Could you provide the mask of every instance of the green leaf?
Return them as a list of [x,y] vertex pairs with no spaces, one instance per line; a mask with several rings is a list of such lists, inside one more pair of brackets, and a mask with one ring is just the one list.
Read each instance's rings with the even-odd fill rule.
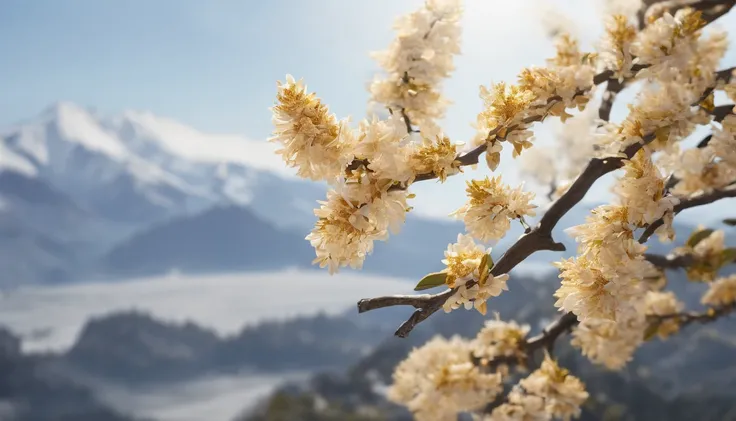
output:
[[736,248],[725,248],[721,253],[722,265],[726,265],[735,261],[736,259]]
[[731,218],[723,220],[723,223],[730,226],[736,226],[736,218]]
[[431,273],[422,278],[419,282],[415,287],[414,290],[419,291],[436,287],[445,284],[447,276],[447,272],[437,272],[435,273]]
[[644,341],[649,341],[657,334],[660,324],[659,320],[654,322],[650,323],[647,327],[644,334]]
[[691,234],[686,243],[690,248],[695,247],[698,243],[702,241],[711,235],[715,231],[711,229],[701,229],[703,230],[696,231]]

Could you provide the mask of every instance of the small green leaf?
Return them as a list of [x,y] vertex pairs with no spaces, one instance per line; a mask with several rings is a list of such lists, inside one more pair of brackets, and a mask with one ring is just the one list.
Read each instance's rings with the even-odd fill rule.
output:
[[695,247],[698,243],[702,241],[711,235],[715,231],[711,229],[701,229],[703,230],[696,231],[691,234],[686,243],[690,248]]
[[650,323],[647,327],[644,334],[644,341],[648,341],[652,339],[657,333],[659,329],[660,324],[659,320],[654,322]]
[[736,259],[736,248],[725,248],[721,253],[721,257],[722,265],[726,265],[731,263],[735,261]]
[[437,272],[435,273],[431,273],[422,278],[419,282],[415,287],[414,290],[419,291],[436,287],[445,284],[447,276],[447,272]]
[[723,223],[730,226],[736,226],[736,218],[735,218],[724,219]]

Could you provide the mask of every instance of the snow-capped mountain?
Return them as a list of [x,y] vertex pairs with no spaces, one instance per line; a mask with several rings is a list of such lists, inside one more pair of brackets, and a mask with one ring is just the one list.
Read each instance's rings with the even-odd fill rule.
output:
[[[287,193],[296,201],[307,200],[312,204],[321,194],[321,189],[295,179],[274,153],[275,145],[231,135],[207,135],[179,123],[147,113],[130,111],[116,116],[101,116],[68,102],[61,102],[50,107],[35,119],[2,132],[0,144],[0,169],[45,181],[86,209],[109,220],[135,227],[177,216],[197,213],[215,204],[252,204],[256,214],[262,207],[255,197],[283,191],[286,184],[294,188]],[[271,206],[263,205],[269,209],[265,216],[276,221]],[[287,225],[296,223],[292,219],[277,221]]]
[[18,284],[27,279],[51,281],[70,278],[79,270],[78,261],[89,261],[103,254],[114,245],[152,226],[176,218],[199,214],[214,206],[236,205],[249,208],[257,216],[278,228],[304,228],[313,222],[312,208],[316,200],[324,196],[324,187],[296,179],[274,152],[275,146],[264,141],[253,141],[240,136],[205,134],[172,120],[155,116],[150,113],[129,111],[119,115],[105,116],[68,102],[60,102],[48,108],[36,117],[0,131],[0,224],[3,228],[0,238],[0,245],[6,252],[0,264],[4,276],[0,284]]

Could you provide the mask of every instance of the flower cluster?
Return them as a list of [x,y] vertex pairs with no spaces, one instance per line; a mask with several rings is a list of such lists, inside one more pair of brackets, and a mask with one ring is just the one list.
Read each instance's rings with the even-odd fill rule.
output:
[[495,177],[468,181],[466,191],[469,199],[464,206],[454,211],[451,215],[463,220],[467,231],[475,238],[481,241],[486,242],[503,238],[511,226],[511,220],[524,218],[526,216],[534,216],[536,206],[530,203],[534,196],[532,192],[523,192],[523,185],[513,189],[503,183],[500,176]]
[[585,390],[584,384],[577,378],[571,375],[547,355],[539,368],[523,379],[515,386],[509,394],[507,402],[495,408],[491,414],[485,418],[486,421],[507,420],[545,420],[558,419],[569,420],[580,415],[580,407],[587,399],[589,395]]
[[593,80],[595,73],[592,56],[583,54],[579,50],[576,42],[566,34],[558,40],[556,57],[548,61],[549,67],[545,68],[534,67],[525,69],[518,75],[518,85],[509,85],[502,82],[494,84],[489,88],[481,87],[480,96],[484,103],[484,110],[478,115],[476,123],[477,134],[471,146],[486,145],[486,159],[488,167],[494,171],[499,164],[503,141],[513,145],[513,157],[519,156],[523,150],[532,146],[532,136],[531,125],[549,115],[558,116],[564,121],[572,116],[565,111],[571,108],[582,110],[588,102],[594,85]]
[[[672,316],[682,311],[683,305],[671,291],[664,292],[648,291],[645,300],[645,312],[646,316]],[[652,332],[656,333],[662,340],[673,334],[679,331],[679,327],[678,319],[674,317],[667,317],[657,321],[652,326],[657,329]]]
[[681,69],[687,68],[693,57],[697,54],[700,31],[705,24],[701,17],[701,13],[688,8],[682,8],[673,16],[666,12],[646,27],[631,44],[631,52],[636,58],[633,63],[648,66],[639,73],[640,77],[655,77],[659,80],[665,80],[676,77]]
[[[459,234],[457,243],[448,245],[443,262],[447,267],[442,271],[446,274],[445,283],[451,288],[457,288],[453,295],[446,300],[443,307],[446,313],[463,306],[467,309],[476,308],[481,314],[486,314],[486,302],[489,298],[499,296],[503,291],[508,289],[506,284],[509,278],[507,274],[496,276],[492,275],[488,264],[490,251],[485,249],[481,244],[476,244],[470,236]],[[471,286],[468,286],[469,281],[473,281]]]
[[399,19],[394,26],[399,35],[386,51],[373,54],[387,75],[376,80],[369,86],[373,101],[383,104],[395,113],[403,112],[412,123],[422,126],[422,132],[436,133],[434,121],[443,117],[448,102],[439,91],[439,83],[454,70],[453,57],[460,52],[460,38],[461,32],[459,24],[462,10],[459,0],[426,0],[424,7]]
[[[624,168],[624,176],[620,179],[618,184],[614,187],[614,191],[620,199],[622,206],[626,207],[629,222],[639,228],[651,224],[666,214],[672,214],[675,205],[679,204],[679,199],[671,195],[665,196],[665,182],[664,177],[652,161],[650,152],[643,148],[630,160],[626,161]],[[667,229],[671,231],[671,225]],[[672,231],[671,236],[675,236]]]
[[335,117],[314,93],[308,93],[307,88],[302,81],[295,81],[291,75],[287,75],[285,83],[278,82],[277,105],[272,108],[273,113],[274,135],[269,141],[281,143],[282,148],[277,151],[283,158],[288,166],[297,168],[299,176],[314,180],[331,180],[340,174],[350,157],[348,153],[353,145],[346,121],[337,122]]
[[603,68],[614,71],[614,76],[620,81],[633,76],[632,70],[634,59],[633,55],[631,51],[632,44],[636,38],[637,30],[625,15],[615,14],[610,17],[606,23],[604,36],[600,44],[599,49],[600,53],[599,58]]
[[581,348],[582,352],[594,361],[615,369],[622,367],[630,358],[633,352],[642,341],[646,322],[645,318],[646,308],[644,279],[652,273],[652,265],[643,258],[646,248],[634,239],[634,230],[672,213],[676,200],[663,195],[664,183],[647,150],[641,150],[630,160],[626,161],[624,175],[613,190],[619,195],[620,205],[607,205],[596,208],[584,224],[568,230],[580,245],[579,256],[556,263],[560,270],[561,286],[554,295],[559,300],[554,304],[562,310],[573,312],[580,321],[580,326],[576,329],[573,344]]
[[478,410],[494,399],[503,389],[501,373],[485,373],[471,361],[471,343],[456,336],[448,340],[438,336],[425,343],[422,347],[414,349],[396,368],[393,375],[393,383],[387,395],[391,401],[404,405],[413,413],[417,421],[442,421],[455,418],[459,412]]
[[641,345],[647,325],[645,318],[636,313],[631,313],[625,318],[615,321],[600,319],[591,319],[579,324],[573,332],[573,338],[570,343],[581,350],[582,354],[595,363],[600,364],[611,370],[618,370],[624,367],[631,359],[637,348]]
[[474,357],[480,360],[481,365],[485,365],[492,364],[497,367],[497,371],[508,372],[506,362],[510,362],[524,366],[527,355],[524,349],[525,339],[529,333],[530,325],[520,325],[515,322],[504,322],[497,318],[495,319],[487,320],[472,343],[472,352]]
[[[720,230],[710,232],[705,238],[703,238],[695,244],[687,244],[674,250],[677,255],[687,255],[692,257],[694,262],[686,268],[687,275],[690,280],[700,282],[710,282],[714,280],[722,267],[729,262],[725,245],[724,231]],[[700,226],[696,232],[700,232],[704,230]]]
[[731,275],[731,276],[719,279],[713,282],[709,286],[709,288],[703,296],[701,301],[704,305],[713,306],[727,306],[736,304],[736,275]]
[[[379,61],[388,73],[387,78],[375,82],[371,88],[373,100],[387,105],[392,115],[386,119],[374,118],[360,122],[357,129],[350,127],[348,120],[338,121],[315,94],[308,92],[304,84],[287,74],[286,82],[278,84],[277,102],[273,109],[274,136],[269,140],[282,145],[278,152],[289,166],[296,168],[299,176],[312,180],[325,181],[331,186],[326,199],[314,213],[319,219],[307,238],[315,249],[316,255],[314,262],[334,273],[341,267],[361,268],[366,256],[372,252],[374,240],[387,240],[389,233],[397,233],[409,209],[407,188],[418,176],[436,178],[441,181],[461,171],[457,158],[459,145],[450,141],[433,121],[443,116],[445,103],[438,90],[441,79],[448,76],[453,68],[452,57],[459,52],[459,20],[462,8],[458,0],[426,0],[424,7],[397,22],[398,36],[387,51],[379,55]],[[413,124],[421,125],[421,133],[413,128]]]
[[691,134],[697,124],[704,124],[709,122],[707,116],[692,105],[699,97],[701,93],[673,84],[646,84],[639,93],[637,103],[629,106],[629,113],[622,123],[618,124],[610,123],[602,126],[597,140],[598,148],[598,154],[601,158],[613,156],[622,156],[626,147],[638,143],[648,144],[650,148],[657,150],[663,149]]
[[673,193],[684,197],[706,193],[726,187],[736,178],[736,116],[730,115],[723,120],[721,129],[714,127],[711,141],[703,147],[688,149],[682,152],[676,147],[671,148],[661,161],[663,166],[673,173],[679,182],[672,188]]
[[580,243],[580,253],[578,257],[562,260],[555,264],[560,270],[561,286],[554,294],[559,300],[554,304],[562,310],[573,312],[583,322],[589,319],[602,319],[616,321],[636,312],[635,304],[641,293],[640,281],[650,265],[643,259],[643,253],[646,247],[639,245],[633,238],[633,225],[629,222],[627,208],[614,205],[606,205],[593,210],[592,214],[583,225],[571,228],[568,232]]

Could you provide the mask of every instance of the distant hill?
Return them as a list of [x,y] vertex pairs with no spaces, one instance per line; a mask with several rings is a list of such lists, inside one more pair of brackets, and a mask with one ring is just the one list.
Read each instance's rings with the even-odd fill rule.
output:
[[185,272],[211,272],[215,271],[281,269],[287,266],[309,267],[312,259],[312,251],[309,243],[295,233],[278,229],[257,217],[249,209],[233,206],[212,208],[192,217],[177,218],[156,226],[125,241],[111,250],[104,258],[104,271],[118,275],[144,275],[162,273],[175,269]]
[[0,326],[0,419],[16,421],[145,421],[122,414],[107,407],[96,399],[91,390],[82,386],[75,381],[58,376],[54,371],[48,369],[48,357],[23,355],[20,351],[20,339]]
[[358,323],[350,318],[335,316],[318,315],[283,321],[268,321],[244,328],[238,333],[228,337],[220,337],[215,332],[192,323],[179,324],[161,321],[141,312],[123,312],[89,320],[82,330],[75,344],[57,359],[57,367],[71,377],[90,378],[135,385],[149,383],[165,384],[212,374],[244,371],[257,372],[273,372],[330,367],[344,367],[359,360],[376,346],[376,338],[388,336],[389,331],[376,326]]

